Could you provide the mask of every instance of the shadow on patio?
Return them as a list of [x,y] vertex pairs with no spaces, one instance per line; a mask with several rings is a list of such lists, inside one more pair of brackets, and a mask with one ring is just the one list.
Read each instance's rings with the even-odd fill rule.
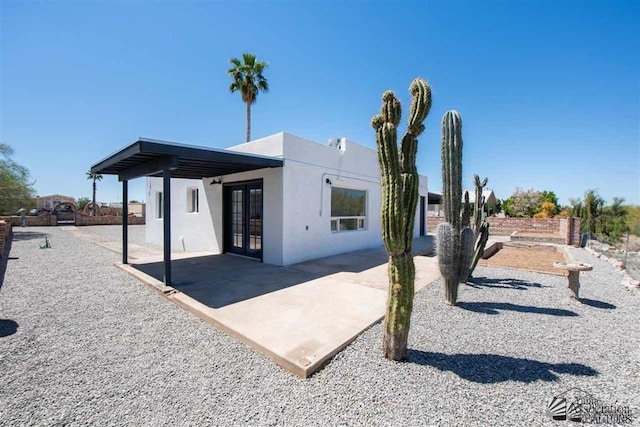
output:
[[[280,267],[262,263],[258,261],[226,254],[172,260],[172,287],[194,299],[212,308],[219,308],[337,273],[360,273],[386,264],[387,256],[383,248],[372,248],[300,263],[285,267]],[[132,264],[134,268],[160,281],[163,281],[163,262]],[[428,252],[432,246],[431,236],[414,240],[415,254]],[[386,275],[383,271],[380,277],[382,287],[386,288]]]
[[[316,277],[312,274],[260,263],[260,262],[224,254],[205,256],[176,260],[172,260],[172,287],[185,294],[212,308],[219,308],[242,301],[280,290],[311,280]],[[163,277],[163,262],[132,265],[137,269],[161,281]]]

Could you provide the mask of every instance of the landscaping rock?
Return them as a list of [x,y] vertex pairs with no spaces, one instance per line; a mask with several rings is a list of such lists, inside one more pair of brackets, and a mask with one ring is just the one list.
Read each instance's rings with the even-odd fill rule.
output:
[[[0,295],[0,321],[11,320],[0,339],[0,425],[367,425],[555,425],[543,412],[551,397],[577,386],[600,400],[638,408],[640,404],[637,386],[640,298],[619,285],[624,277],[609,264],[580,249],[569,249],[576,262],[593,264],[594,270],[582,276],[581,303],[568,306],[555,296],[568,286],[566,277],[490,267],[478,267],[473,283],[460,286],[459,308],[444,305],[440,279],[416,294],[410,332],[408,361],[401,363],[384,360],[381,355],[382,327],[379,323],[368,329],[318,373],[304,381],[278,367],[267,358],[188,313],[113,266],[121,255],[55,227],[17,230]],[[45,252],[37,247],[47,234],[54,246]],[[119,236],[120,226],[101,231]],[[249,317],[267,315],[263,313],[246,313]]]

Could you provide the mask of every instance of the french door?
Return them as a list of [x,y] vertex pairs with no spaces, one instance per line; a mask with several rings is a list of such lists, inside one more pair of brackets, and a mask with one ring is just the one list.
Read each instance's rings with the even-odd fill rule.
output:
[[263,214],[262,181],[253,181],[249,182],[224,184],[224,203],[225,251],[255,258],[262,259],[262,218]]

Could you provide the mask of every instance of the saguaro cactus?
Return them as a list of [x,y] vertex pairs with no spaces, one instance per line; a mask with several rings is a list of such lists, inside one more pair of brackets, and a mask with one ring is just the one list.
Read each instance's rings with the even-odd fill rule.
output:
[[437,229],[437,252],[440,270],[445,282],[445,299],[448,304],[455,305],[457,301],[458,286],[460,282],[466,281],[471,263],[475,238],[473,231],[469,227],[470,214],[469,195],[465,192],[464,210],[462,204],[462,150],[463,146],[461,117],[457,111],[450,110],[445,113],[442,120],[442,163],[443,199],[445,214],[445,222],[440,224]]
[[403,360],[406,356],[407,341],[413,304],[415,272],[412,249],[414,221],[418,198],[418,177],[416,165],[416,157],[418,145],[418,137],[424,130],[423,123],[431,107],[431,90],[427,82],[418,78],[411,83],[410,90],[412,97],[408,127],[398,148],[397,141],[397,129],[401,116],[401,105],[392,91],[385,91],[382,97],[381,113],[372,117],[372,126],[376,132],[377,152],[381,175],[382,197],[381,216],[382,236],[389,258],[388,267],[389,287],[383,341],[383,353],[385,358],[395,360]]
[[482,194],[483,188],[487,185],[488,179],[485,177],[481,182],[478,175],[474,174],[475,197],[473,229],[476,243],[471,265],[469,269],[468,278],[469,280],[479,260],[482,256],[489,236],[489,224],[486,220],[485,205],[485,200]]

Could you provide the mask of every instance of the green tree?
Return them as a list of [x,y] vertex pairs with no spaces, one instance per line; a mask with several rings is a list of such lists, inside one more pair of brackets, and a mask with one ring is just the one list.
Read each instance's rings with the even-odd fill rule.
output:
[[553,217],[558,211],[559,203],[556,194],[552,191],[547,190],[543,191],[538,191],[531,189],[525,191],[517,187],[514,192],[509,198],[502,201],[503,209],[506,215],[512,217],[526,217],[549,218]]
[[503,200],[499,199],[497,199],[496,203],[492,205],[487,205],[487,209],[490,215],[500,214],[503,210]]
[[624,207],[627,213],[626,217],[627,219],[627,225],[629,229],[630,233],[640,237],[640,206],[636,205],[629,205]]
[[525,191],[517,187],[513,194],[503,202],[503,208],[506,215],[512,217],[533,217],[534,214],[538,212],[542,203],[542,193],[531,189]]
[[614,197],[611,205],[603,207],[602,212],[599,218],[599,231],[605,236],[614,241],[619,240],[629,229],[627,222],[627,211],[623,206],[624,198]]
[[558,199],[556,195],[553,191],[549,191],[545,190],[540,193],[540,197],[541,205],[542,207],[542,203],[547,202],[553,203],[556,207],[556,209],[559,205]]
[[80,210],[83,210],[88,203],[91,202],[91,199],[87,197],[82,197],[77,199],[77,205]]
[[595,189],[586,190],[582,205],[582,210],[581,214],[582,222],[581,227],[583,232],[587,232],[595,234],[599,232],[598,227],[598,217],[602,214],[602,209],[605,203],[604,199],[599,195]]
[[569,200],[569,204],[570,205],[565,208],[571,213],[571,216],[575,217],[582,218],[583,209],[582,200],[579,198],[570,198]]
[[614,197],[611,205],[607,207],[605,201],[594,188],[586,191],[583,199],[575,198],[570,199],[570,208],[572,216],[581,217],[581,232],[600,236],[606,239],[614,242],[620,239],[629,230],[634,231],[629,222],[628,217],[630,210],[623,205],[624,198]]
[[558,208],[553,202],[549,201],[544,201],[541,206],[538,212],[534,214],[533,218],[554,218],[558,213]]
[[96,194],[97,186],[96,181],[101,181],[103,177],[102,176],[101,174],[97,174],[93,173],[89,170],[86,174],[88,180],[92,180],[93,181],[92,186],[92,215],[96,217]]
[[15,162],[12,158],[14,151],[10,146],[4,143],[0,143],[0,213],[10,214],[14,213],[21,208],[27,208],[31,206],[35,192],[32,186],[30,174],[28,170],[23,166]]
[[250,141],[251,127],[251,105],[256,102],[259,91],[268,92],[269,86],[267,81],[263,74],[264,69],[268,67],[268,64],[257,60],[255,55],[248,53],[243,53],[242,60],[235,58],[230,59],[232,67],[227,70],[233,81],[229,87],[230,93],[240,92],[242,101],[246,103],[246,115],[247,125],[246,142]]

